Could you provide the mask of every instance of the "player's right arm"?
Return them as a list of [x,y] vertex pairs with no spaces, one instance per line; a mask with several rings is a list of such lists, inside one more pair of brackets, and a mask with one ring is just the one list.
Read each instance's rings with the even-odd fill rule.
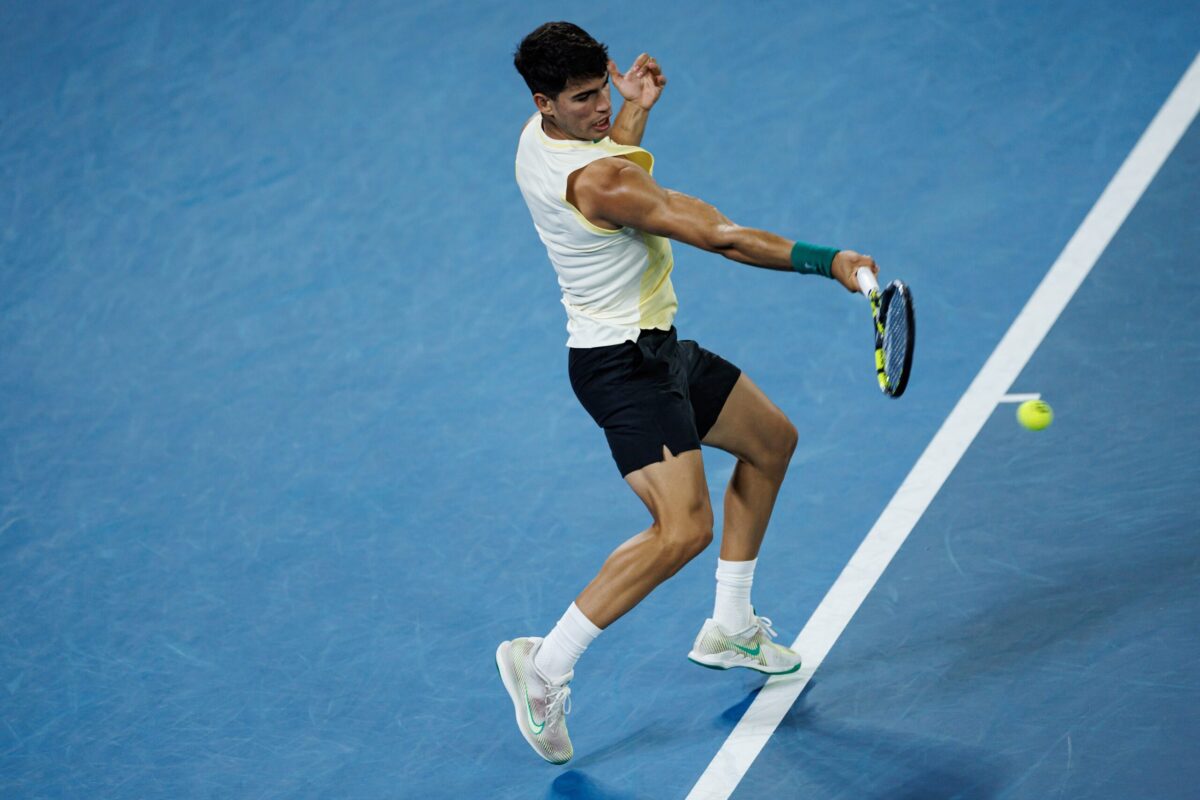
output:
[[[791,270],[794,241],[767,231],[736,225],[710,204],[691,196],[661,187],[640,167],[622,158],[608,158],[594,162],[574,175],[569,187],[568,197],[585,217],[598,226],[610,228],[628,227],[691,245],[741,263],[776,270]],[[832,261],[831,276],[850,291],[859,291],[855,273],[858,267],[866,266],[877,272],[873,258],[849,250],[840,250]]]

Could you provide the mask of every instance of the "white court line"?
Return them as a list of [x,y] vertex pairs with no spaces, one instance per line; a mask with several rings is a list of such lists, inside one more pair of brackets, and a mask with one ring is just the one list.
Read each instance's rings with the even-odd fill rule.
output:
[[998,399],[997,403],[1022,403],[1031,400],[1037,400],[1041,399],[1040,393],[1010,393],[1004,395]]
[[805,657],[805,666],[794,675],[770,678],[688,795],[688,800],[727,800],[782,720],[995,408],[1024,367],[1200,110],[1200,53],[1175,88],[922,455],[793,644]]

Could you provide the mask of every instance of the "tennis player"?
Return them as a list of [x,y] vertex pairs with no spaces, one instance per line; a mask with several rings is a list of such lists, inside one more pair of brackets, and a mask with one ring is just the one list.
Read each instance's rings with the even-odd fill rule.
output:
[[[574,755],[565,720],[576,662],[596,637],[710,544],[714,520],[699,445],[714,445],[738,459],[726,492],[713,616],[703,623],[687,658],[715,670],[742,667],[770,675],[799,670],[800,655],[776,643],[770,620],[756,615],[749,599],[756,562],[771,512],[797,442],[797,429],[744,372],[693,341],[678,339],[673,323],[678,304],[671,280],[673,239],[751,266],[831,277],[849,291],[858,291],[855,269],[866,266],[877,272],[873,259],[853,251],[816,246],[734,224],[709,203],[659,186],[652,177],[654,158],[640,146],[649,113],[667,84],[658,62],[644,53],[622,74],[602,45],[574,24],[553,21],[534,30],[519,45],[513,61],[531,91],[536,109],[519,138],[515,177],[558,277],[567,318],[570,381],[578,399],[604,432],[619,472],[650,512],[653,524],[618,547],[546,636],[517,638],[500,644],[495,659],[525,740],[547,761],[563,764]],[[614,119],[609,84],[615,85],[625,101]]]

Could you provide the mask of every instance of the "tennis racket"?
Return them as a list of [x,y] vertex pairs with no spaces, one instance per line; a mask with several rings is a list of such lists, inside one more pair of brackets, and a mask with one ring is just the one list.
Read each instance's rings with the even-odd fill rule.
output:
[[875,333],[875,361],[878,381],[881,389],[888,397],[899,398],[905,391],[911,370],[915,337],[915,325],[911,293],[903,282],[894,280],[880,291],[874,275],[869,268],[861,267],[856,272],[860,290],[871,304]]

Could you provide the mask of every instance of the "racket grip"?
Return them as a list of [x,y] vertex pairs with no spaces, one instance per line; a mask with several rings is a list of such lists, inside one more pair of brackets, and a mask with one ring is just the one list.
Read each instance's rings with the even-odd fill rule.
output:
[[869,298],[871,292],[878,289],[878,283],[871,269],[866,267],[860,267],[856,272],[856,277],[858,281],[859,289],[864,296]]

